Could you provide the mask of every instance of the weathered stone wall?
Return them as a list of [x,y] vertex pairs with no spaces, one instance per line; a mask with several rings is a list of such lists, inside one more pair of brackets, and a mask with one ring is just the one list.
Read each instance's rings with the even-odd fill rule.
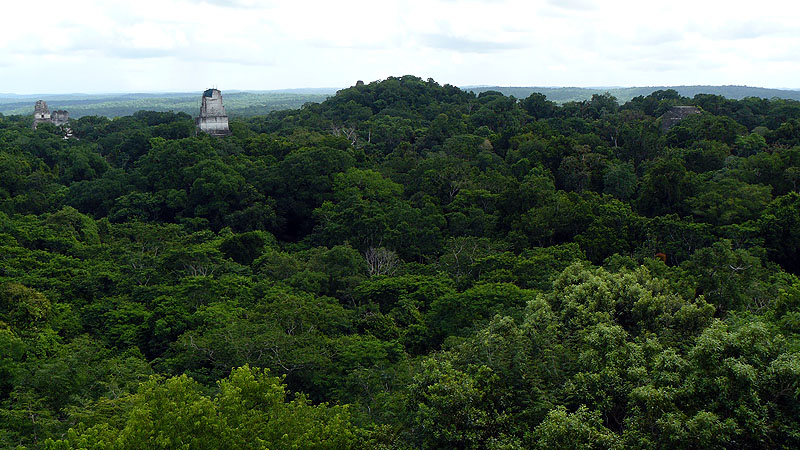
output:
[[48,107],[45,101],[41,100],[38,100],[35,105],[34,114],[43,118],[44,118],[45,114],[49,119],[49,115],[50,113]]
[[224,135],[229,134],[229,126],[228,119],[225,115],[221,117],[199,117],[195,120],[199,131],[212,135]]
[[220,91],[216,89],[208,89],[203,94],[200,115],[201,117],[222,116],[227,116],[222,102],[222,96]]
[[[33,130],[37,129],[38,125],[42,123],[52,123],[57,126],[65,126],[69,121],[69,115],[67,111],[63,110],[56,110],[51,114],[45,101],[40,100],[35,103],[34,111]],[[71,132],[68,129],[67,136],[71,136]]]
[[63,110],[55,110],[51,115],[51,119],[52,123],[57,126],[61,126],[67,124],[69,120],[69,115],[67,111]]
[[45,101],[41,100],[38,100],[35,105],[34,112],[33,129],[37,129],[38,125],[44,122],[51,122],[51,116],[49,110]]
[[223,105],[221,92],[216,89],[209,89],[203,92],[200,113],[196,120],[197,131],[206,133],[212,135],[225,135],[230,134],[229,127],[228,118]]
[[661,116],[661,129],[664,133],[682,120],[692,115],[701,113],[700,109],[694,106],[673,106]]

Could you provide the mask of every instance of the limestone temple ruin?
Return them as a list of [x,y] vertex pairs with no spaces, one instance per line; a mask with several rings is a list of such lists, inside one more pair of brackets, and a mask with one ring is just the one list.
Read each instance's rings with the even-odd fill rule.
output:
[[213,136],[224,136],[230,134],[228,118],[223,105],[221,92],[217,89],[208,89],[203,92],[200,113],[196,120],[196,133],[203,132]]
[[673,106],[660,117],[661,121],[661,128],[662,132],[665,132],[687,117],[695,114],[699,114],[702,112],[700,108],[693,106]]
[[37,129],[38,125],[42,123],[52,123],[56,126],[62,126],[67,124],[69,120],[69,115],[67,111],[63,110],[56,110],[51,114],[45,101],[41,100],[38,100],[35,105],[34,111],[33,130]]

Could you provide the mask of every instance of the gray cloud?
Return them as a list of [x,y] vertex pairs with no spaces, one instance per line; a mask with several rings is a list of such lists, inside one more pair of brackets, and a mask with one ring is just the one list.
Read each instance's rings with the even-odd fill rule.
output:
[[626,64],[628,68],[639,71],[654,72],[677,71],[686,68],[686,64],[682,61],[670,60],[656,60],[638,59],[630,61]]
[[510,50],[520,49],[529,47],[530,45],[520,42],[499,42],[483,40],[479,40],[442,34],[425,34],[421,36],[422,44],[430,47],[440,49],[453,50],[464,53],[492,53]]
[[597,5],[591,0],[547,0],[547,4],[562,9],[575,11],[579,11],[592,10],[597,9]]
[[263,55],[250,53],[244,54],[236,49],[201,46],[191,46],[173,49],[132,48],[121,46],[111,46],[102,50],[106,56],[127,59],[164,58],[172,58],[188,62],[229,63],[251,66],[271,66],[277,64],[274,60]]
[[[192,62],[221,63],[231,63],[250,66],[272,66],[277,64],[273,58],[250,52],[243,52],[236,49],[226,48],[217,48],[205,46],[189,46],[167,49],[140,47],[132,47],[123,42],[107,41],[101,44],[89,45],[84,41],[65,47],[55,49],[39,45],[16,49],[13,52],[18,55],[35,56],[57,55],[64,56],[72,54],[99,57],[136,60],[169,58],[181,61]],[[0,67],[5,66],[1,62]]]
[[667,30],[662,30],[648,31],[642,30],[638,32],[636,37],[632,44],[637,44],[651,46],[656,46],[668,44],[681,41],[684,39],[684,33],[680,31],[672,29]]
[[685,72],[691,74],[703,70],[720,69],[723,65],[707,59],[695,59],[683,57],[670,58],[665,55],[660,55],[657,57],[632,59],[625,64],[627,68],[639,71],[652,72]]
[[[324,4],[305,0],[138,0],[134,2],[81,1],[91,5],[75,15],[65,3],[56,8],[42,8],[37,2],[8,2],[7,16],[27,19],[6,21],[7,40],[0,44],[0,72],[7,91],[37,91],[45,85],[55,89],[114,90],[166,89],[191,77],[239,87],[264,89],[303,86],[346,85],[357,79],[376,79],[399,73],[414,73],[452,84],[553,84],[588,85],[676,83],[693,81],[779,86],[794,85],[800,61],[800,25],[793,24],[791,14],[776,14],[778,0],[768,0],[758,7],[730,2],[723,7],[695,0],[672,0],[655,4],[617,0],[392,0],[370,4],[365,0],[341,0]],[[72,73],[72,78],[42,76],[56,70]],[[119,67],[118,76],[107,76]],[[519,57],[523,51],[534,57]],[[218,25],[210,32],[211,21]]]
[[797,46],[792,48],[780,50],[774,53],[764,55],[762,59],[766,61],[781,63],[795,63],[800,61],[800,51]]
[[444,3],[453,3],[458,4],[469,3],[488,4],[492,5],[499,4],[508,3],[508,0],[440,0]]
[[[217,54],[212,56],[207,60],[214,62],[234,63],[236,64],[248,66],[274,66],[278,64],[275,59],[267,57],[263,55],[258,55],[250,54],[246,55],[236,54]],[[197,54],[197,53],[188,57],[193,61],[205,61],[207,56],[204,54]]]
[[47,56],[52,55],[67,56],[71,55],[107,58],[130,59],[158,59],[169,58],[181,61],[229,63],[252,66],[271,66],[276,64],[275,60],[264,52],[239,48],[232,44],[229,46],[199,42],[191,34],[172,47],[135,46],[126,38],[120,35],[109,37],[92,30],[84,30],[80,33],[71,34],[71,28],[66,28],[68,35],[77,37],[73,39],[64,39],[54,46],[49,45],[50,41],[44,40],[31,40],[19,41],[9,48],[12,54],[27,56]]
[[383,50],[389,48],[394,48],[397,46],[397,42],[388,43],[384,43],[376,41],[364,40],[353,43],[354,42],[341,43],[329,40],[325,40],[320,38],[316,38],[308,41],[309,45],[316,48],[325,49],[344,49],[367,50]]
[[208,4],[222,7],[226,8],[237,9],[259,9],[265,6],[269,6],[270,2],[266,2],[253,0],[202,0],[202,2]]
[[717,27],[710,27],[704,24],[693,24],[693,29],[706,37],[713,39],[730,40],[753,39],[770,36],[786,34],[792,34],[796,35],[800,29],[796,26],[789,26],[769,21],[759,21],[750,20],[746,21],[728,21]]

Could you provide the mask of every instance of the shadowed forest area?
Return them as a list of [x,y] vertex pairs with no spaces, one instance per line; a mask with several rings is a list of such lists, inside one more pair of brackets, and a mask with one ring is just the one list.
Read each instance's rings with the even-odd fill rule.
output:
[[[539,93],[519,99],[490,90],[477,94],[409,75],[345,88],[323,102],[231,121],[231,137],[195,136],[195,123],[189,114],[142,111],[113,119],[90,115],[71,121],[72,139],[49,123],[31,131],[31,116],[0,116],[0,447],[38,449],[245,448],[511,449],[536,448],[729,449],[800,447],[800,101],[749,97],[737,101],[706,93],[684,98],[675,90],[659,90],[621,104],[610,93],[558,105]],[[665,130],[660,117],[674,106],[697,106],[700,111]]]

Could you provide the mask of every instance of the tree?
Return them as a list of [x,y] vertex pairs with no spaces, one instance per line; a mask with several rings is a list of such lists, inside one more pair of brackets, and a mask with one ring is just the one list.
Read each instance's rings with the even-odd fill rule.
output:
[[20,330],[33,329],[45,325],[51,314],[52,305],[50,301],[46,296],[34,289],[30,288],[18,283],[6,283],[0,287],[0,317],[6,322]]
[[264,448],[287,449],[302,447],[312,449],[348,449],[356,443],[356,427],[351,424],[347,407],[330,407],[324,404],[313,407],[303,395],[287,402],[287,393],[279,378],[270,375],[269,371],[244,367],[233,370],[229,377],[218,382],[219,392],[213,399],[204,395],[201,386],[185,375],[167,379],[153,377],[141,386],[140,391],[111,404],[121,420],[117,426],[104,423],[70,430],[64,440],[46,442],[45,448],[55,450],[86,448],[110,448],[132,449],[145,447],[162,449],[181,448],[256,449]]
[[758,218],[760,214],[772,199],[770,186],[748,184],[731,178],[724,178],[719,180],[709,181],[702,186],[703,191],[686,200],[687,208],[700,220],[720,225],[727,225],[735,223],[741,223]]
[[765,238],[765,244],[770,258],[782,265],[786,269],[796,274],[800,272],[800,231],[800,193],[789,193],[772,201],[763,213],[760,221],[762,232]]
[[586,450],[615,448],[619,443],[619,439],[611,431],[604,427],[598,413],[590,410],[583,406],[573,413],[568,413],[563,406],[551,411],[545,420],[534,430],[534,448],[544,449],[559,448],[568,448]]
[[640,211],[645,214],[652,215],[659,215],[683,211],[682,202],[693,194],[694,186],[693,179],[681,161],[676,158],[660,158],[655,160],[649,165],[645,174],[641,179],[640,192],[637,202]]
[[439,297],[432,302],[428,320],[432,340],[434,344],[443,341],[445,337],[465,335],[474,327],[497,314],[507,315],[519,310],[534,298],[533,292],[521,289],[511,283],[481,283],[459,294]]
[[371,247],[364,252],[364,259],[367,261],[369,276],[385,275],[394,275],[398,268],[400,261],[395,252],[382,247],[377,248]]
[[726,313],[739,310],[759,311],[770,303],[773,295],[766,290],[765,285],[767,274],[760,257],[763,253],[763,249],[732,249],[730,240],[720,240],[709,247],[701,249],[695,252],[685,266],[697,276],[698,293],[704,295],[706,299],[717,307],[719,313]]
[[521,105],[529,115],[536,119],[545,119],[551,117],[556,106],[554,102],[547,100],[545,95],[540,93],[533,93],[528,97],[522,100],[521,101]]
[[728,145],[733,145],[739,136],[746,134],[747,129],[730,118],[723,116],[716,116],[712,114],[694,114],[682,120],[676,125],[670,129],[666,136],[667,145],[686,148],[702,140],[718,141]]
[[472,373],[466,373],[456,368],[447,360],[428,359],[424,362],[420,372],[415,376],[408,401],[412,439],[420,448],[441,449],[476,449],[494,445],[504,448],[521,448],[519,441],[507,433],[513,425],[512,417],[503,411],[501,404],[503,400],[494,389],[499,378],[486,366],[478,368]]
[[352,169],[336,176],[333,189],[333,201],[324,202],[315,212],[318,224],[315,230],[315,237],[318,242],[331,246],[349,241],[357,250],[364,252],[371,247],[382,246],[392,249],[403,249],[402,258],[412,258],[419,255],[412,246],[401,245],[405,242],[415,242],[424,243],[421,234],[437,232],[435,222],[428,231],[421,225],[425,224],[427,215],[423,215],[421,210],[414,208],[401,197],[402,189],[400,185],[382,177],[379,173],[369,170]]
[[616,113],[619,107],[616,97],[607,92],[600,94],[593,94],[590,100],[584,104],[584,115],[592,119],[597,119]]
[[276,212],[282,226],[275,233],[280,238],[293,240],[298,239],[311,232],[314,226],[313,217],[313,210],[321,206],[325,200],[330,200],[336,174],[344,172],[356,162],[349,152],[339,149],[320,147],[304,148],[293,151],[279,163],[271,168],[266,188],[270,190],[276,200]]

